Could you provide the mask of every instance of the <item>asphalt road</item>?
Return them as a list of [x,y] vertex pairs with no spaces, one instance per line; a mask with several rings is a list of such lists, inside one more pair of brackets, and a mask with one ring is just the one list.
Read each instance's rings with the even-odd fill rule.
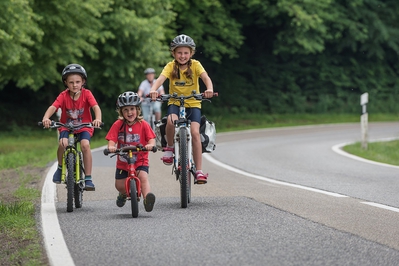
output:
[[[217,149],[209,158],[222,164],[215,164],[204,158],[204,170],[210,174],[208,184],[192,187],[192,201],[187,209],[181,209],[179,201],[179,184],[171,173],[171,168],[162,164],[160,160],[161,153],[151,154],[150,178],[152,189],[157,198],[153,212],[146,213],[141,203],[139,218],[131,218],[129,202],[122,208],[118,208],[115,203],[117,193],[114,187],[114,160],[104,156],[101,152],[94,153],[94,172],[95,192],[84,192],[84,207],[71,213],[66,212],[66,191],[62,185],[57,186],[58,201],[56,207],[61,228],[75,265],[397,265],[399,260],[399,208],[399,169],[360,162],[333,152],[332,146],[344,142],[360,141],[360,126],[356,124],[270,129],[218,135]],[[399,126],[395,123],[370,123],[370,138],[398,137]],[[239,169],[244,172],[234,171],[228,167]]]

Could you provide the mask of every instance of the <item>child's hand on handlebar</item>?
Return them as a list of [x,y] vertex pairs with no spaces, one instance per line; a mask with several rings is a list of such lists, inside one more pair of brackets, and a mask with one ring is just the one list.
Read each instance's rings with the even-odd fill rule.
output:
[[205,90],[204,93],[204,97],[207,98],[211,98],[215,95],[214,94],[213,90]]
[[150,91],[149,95],[152,101],[156,101],[156,100],[158,96],[158,92],[156,91]]
[[98,119],[96,119],[92,121],[92,125],[97,128],[100,128],[102,124],[102,121]]
[[146,150],[148,151],[152,151],[152,150],[154,146],[155,145],[150,144],[146,144],[145,147]]
[[109,153],[114,153],[117,149],[115,146],[108,146]]
[[43,127],[48,128],[50,127],[51,123],[52,123],[50,119],[46,118],[42,118],[44,119],[42,121]]

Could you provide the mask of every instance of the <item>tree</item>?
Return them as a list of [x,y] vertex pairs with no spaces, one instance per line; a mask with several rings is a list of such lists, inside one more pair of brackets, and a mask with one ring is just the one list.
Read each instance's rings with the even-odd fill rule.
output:
[[19,65],[25,64],[31,68],[34,64],[31,49],[36,43],[41,41],[44,33],[39,27],[38,22],[41,17],[34,13],[32,6],[33,0],[20,0],[16,1],[10,0],[4,0],[0,2],[0,8],[2,12],[0,19],[0,61],[2,62],[0,65],[0,88],[14,76],[15,72],[9,70]]
[[115,0],[110,10],[102,15],[101,22],[104,26],[102,32],[105,37],[100,39],[96,44],[96,48],[99,52],[97,57],[89,57],[83,60],[87,66],[88,73],[90,74],[90,85],[109,97],[115,97],[123,91],[132,90],[136,91],[140,82],[144,79],[144,70],[149,67],[160,70],[159,67],[167,62],[170,58],[170,54],[165,39],[171,31],[165,26],[172,22],[174,14],[171,10],[171,5],[169,1],[146,0],[148,1],[134,0],[125,1],[119,0]]

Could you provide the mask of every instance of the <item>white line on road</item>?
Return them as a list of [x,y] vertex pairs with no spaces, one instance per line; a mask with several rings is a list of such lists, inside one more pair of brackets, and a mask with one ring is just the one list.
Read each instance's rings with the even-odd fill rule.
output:
[[365,204],[376,207],[392,211],[397,212],[399,212],[399,209],[397,208],[392,207],[385,205],[372,202],[361,202],[359,203]]
[[58,166],[58,162],[55,162],[48,171],[47,173],[42,191],[41,204],[41,212],[42,230],[47,256],[51,265],[60,265],[71,266],[75,265],[68,249],[65,242],[59,223],[57,213],[55,207],[56,189],[56,185],[52,181],[52,175],[56,170]]
[[[55,206],[56,196],[56,185],[52,181],[52,177],[58,166],[56,161],[48,170],[42,190],[41,203],[41,212],[42,232],[45,246],[50,265],[75,266],[74,262],[67,246],[61,230]],[[92,150],[92,152],[102,150],[107,146],[103,146]]]
[[214,164],[233,172],[250,177],[268,182],[281,185],[297,188],[310,191],[327,195],[335,197],[348,197],[348,196],[340,194],[317,189],[304,186],[276,180],[249,173],[243,171],[233,167],[225,164],[215,159],[208,154],[203,154],[203,158],[204,157],[209,161]]

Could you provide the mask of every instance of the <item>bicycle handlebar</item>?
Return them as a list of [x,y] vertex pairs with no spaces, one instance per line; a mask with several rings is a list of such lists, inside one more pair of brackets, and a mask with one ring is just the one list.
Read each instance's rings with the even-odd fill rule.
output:
[[[186,96],[184,95],[180,95],[180,97],[177,93],[169,94],[163,94],[158,96],[156,100],[156,101],[160,101],[162,102],[166,101],[170,99],[183,100],[191,98],[193,98],[197,100],[206,100],[210,101],[209,98],[203,98],[204,94],[204,93],[197,94],[194,90],[192,93],[192,94]],[[214,92],[212,96],[216,97],[218,96],[218,92]],[[149,94],[148,93],[145,97],[147,98],[151,98]]]
[[110,152],[108,148],[104,149],[103,152],[105,156],[109,155],[110,154],[117,154],[122,155],[130,151],[135,152],[147,152],[151,151],[155,153],[157,150],[158,149],[154,146],[151,150],[147,150],[144,146],[140,145],[138,146],[128,146],[117,149],[115,152]]
[[[62,122],[51,121],[50,127],[48,128],[55,128],[64,127],[70,130],[77,130],[85,127],[90,128],[94,128],[93,124],[90,122],[85,123],[77,124],[76,125],[71,123],[67,124],[61,123]],[[38,126],[43,126],[43,124],[42,122],[38,122]],[[99,128],[100,130],[103,125],[104,127],[104,122],[103,124],[102,122]]]

